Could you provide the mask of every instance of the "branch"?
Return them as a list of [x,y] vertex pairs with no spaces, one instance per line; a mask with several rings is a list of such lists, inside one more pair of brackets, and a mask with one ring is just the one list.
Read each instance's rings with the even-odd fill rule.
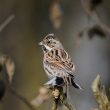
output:
[[48,88],[44,87],[40,87],[38,91],[38,93],[37,97],[34,98],[31,102],[31,103],[34,107],[38,107],[39,106],[45,102],[52,97],[51,96],[51,95]]
[[44,102],[48,101],[48,99],[52,98],[53,102],[51,109],[52,110],[57,110],[59,105],[63,105],[67,107],[68,110],[73,110],[71,105],[66,101],[66,97],[64,93],[63,92],[63,88],[60,86],[56,86],[52,87],[41,87],[39,90],[37,97],[33,100],[32,99],[31,104],[35,107],[37,107],[44,103]]
[[[93,17],[94,19],[103,30],[109,33],[110,33],[110,27],[105,24],[100,18],[100,16],[97,12],[96,8],[97,8],[94,3],[93,5],[92,2],[94,0],[90,0],[84,1],[86,0],[81,0],[81,3],[83,8],[87,14],[88,15],[90,16],[88,17]],[[94,4],[94,9],[91,9],[91,5],[92,7]],[[100,1],[99,5],[101,3]]]
[[57,109],[59,105],[63,105],[67,107],[68,110],[73,110],[72,106],[66,101],[66,96],[63,92],[63,87],[57,86],[55,86],[53,92],[52,91],[53,95],[53,98],[54,102],[53,103],[52,110],[57,110]]
[[[69,110],[73,110],[72,106],[67,102],[64,103],[64,104],[68,109]],[[76,110],[75,107],[74,110]]]
[[110,33],[110,27],[105,24],[100,18],[100,15],[96,12],[98,11],[94,11],[94,16],[98,23],[101,28],[105,31],[109,33]]
[[16,17],[14,16],[16,15],[12,14],[0,25],[0,32],[2,32],[5,27]]

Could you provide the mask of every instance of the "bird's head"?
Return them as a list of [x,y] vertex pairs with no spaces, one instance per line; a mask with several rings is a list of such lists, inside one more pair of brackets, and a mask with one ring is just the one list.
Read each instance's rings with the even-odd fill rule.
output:
[[52,49],[61,48],[62,48],[62,45],[59,40],[58,41],[54,34],[49,34],[38,44],[41,46],[42,46],[43,51],[51,51]]

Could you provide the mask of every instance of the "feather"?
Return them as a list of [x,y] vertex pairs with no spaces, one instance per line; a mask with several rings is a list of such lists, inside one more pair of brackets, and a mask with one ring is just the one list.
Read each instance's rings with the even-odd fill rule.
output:
[[[50,65],[53,65],[56,70],[60,69],[60,70],[64,71],[64,74],[65,72],[73,75],[74,71],[75,71],[75,67],[70,57],[65,50],[61,49],[54,49],[53,51],[53,49],[47,53],[46,56],[47,56],[46,59]],[[55,54],[54,55],[50,55],[51,52]]]
[[74,82],[73,78],[72,80],[71,83],[72,81],[72,86],[76,87],[75,88],[83,90],[81,86],[75,82]]
[[44,85],[51,86],[56,86],[54,85],[60,86],[64,84],[64,82],[62,78],[58,77],[55,77],[49,80],[49,81],[44,84]]

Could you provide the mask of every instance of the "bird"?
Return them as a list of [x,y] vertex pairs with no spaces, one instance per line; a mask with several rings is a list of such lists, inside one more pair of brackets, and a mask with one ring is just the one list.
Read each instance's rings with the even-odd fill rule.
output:
[[[62,44],[58,39],[53,33],[46,35],[43,39],[39,44],[41,47],[43,51],[44,56],[43,58],[43,62],[44,70],[49,78],[50,80],[45,84],[58,84],[63,82],[63,84],[67,86],[68,85],[72,86],[78,89],[82,89],[81,86],[80,86],[74,81],[75,71],[75,66],[72,60],[72,59],[68,53],[64,48]],[[55,82],[57,83],[54,83]]]

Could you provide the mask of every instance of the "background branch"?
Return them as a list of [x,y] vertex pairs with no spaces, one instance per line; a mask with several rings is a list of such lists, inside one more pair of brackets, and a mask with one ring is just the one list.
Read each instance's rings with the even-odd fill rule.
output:
[[[101,18],[96,9],[98,5],[99,5],[103,2],[99,2],[99,4],[95,5],[97,4],[93,4],[93,0],[86,0],[81,0],[81,3],[84,10],[87,14],[88,16],[93,18],[102,29],[107,32],[110,33],[110,27],[104,23],[101,19]],[[101,0],[94,0],[95,1],[103,1]],[[93,7],[95,8],[92,8]]]
[[12,14],[0,25],[0,32],[2,32],[5,27],[16,17],[14,16],[16,15]]

